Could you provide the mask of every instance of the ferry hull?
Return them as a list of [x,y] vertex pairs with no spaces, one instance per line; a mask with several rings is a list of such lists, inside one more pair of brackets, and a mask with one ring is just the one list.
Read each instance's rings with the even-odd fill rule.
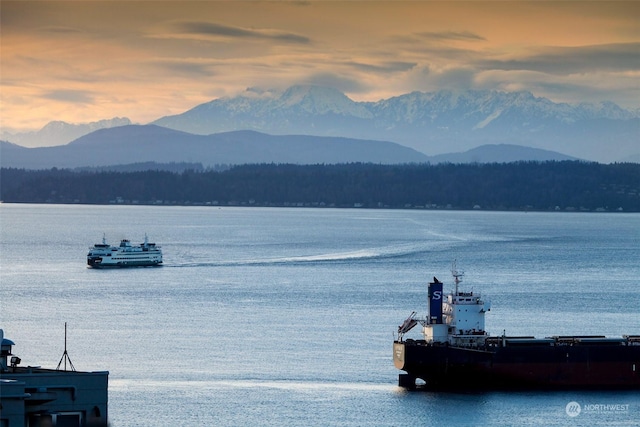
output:
[[434,345],[418,342],[394,341],[394,365],[407,373],[400,376],[399,384],[407,388],[414,388],[416,379],[424,380],[427,389],[455,389],[459,390],[498,389],[640,389],[640,345],[547,345],[511,346],[473,349],[439,344]]
[[104,262],[100,259],[88,259],[87,264],[90,268],[102,269],[109,268],[118,268],[141,267],[155,267],[162,266],[162,261],[131,261],[109,262]]

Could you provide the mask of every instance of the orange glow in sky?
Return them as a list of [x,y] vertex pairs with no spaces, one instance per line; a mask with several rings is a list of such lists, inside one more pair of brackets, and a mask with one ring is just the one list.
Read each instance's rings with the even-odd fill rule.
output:
[[640,2],[583,2],[387,1],[289,1],[267,2],[225,1],[1,1],[0,125],[6,130],[36,130],[53,120],[79,123],[124,116],[137,123],[147,123],[166,115],[177,114],[218,97],[237,95],[248,88],[283,89],[295,84],[313,84],[335,87],[356,101],[373,101],[413,91],[484,89],[509,91],[526,90],[557,102],[598,102],[608,100],[630,109],[640,108]]

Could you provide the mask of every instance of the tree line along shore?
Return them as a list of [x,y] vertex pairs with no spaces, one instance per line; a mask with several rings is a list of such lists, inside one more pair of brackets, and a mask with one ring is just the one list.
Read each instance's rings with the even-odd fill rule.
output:
[[169,171],[156,164],[156,169],[139,171],[47,169],[35,170],[4,168],[0,169],[0,199],[6,203],[45,203],[238,206],[309,207],[418,209],[572,211],[640,212],[640,164],[632,163],[601,164],[576,161],[552,161],[479,164],[420,164],[386,165],[359,163],[327,165],[258,164],[234,166],[226,169],[209,170],[202,168]]

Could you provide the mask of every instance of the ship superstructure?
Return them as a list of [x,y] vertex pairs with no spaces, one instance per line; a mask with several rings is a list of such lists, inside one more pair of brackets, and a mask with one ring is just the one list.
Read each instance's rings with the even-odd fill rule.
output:
[[[406,388],[415,388],[417,379],[424,381],[427,388],[438,389],[587,388],[629,388],[640,389],[640,335],[634,335],[612,338],[601,336],[555,336],[544,338],[536,338],[532,336],[490,336],[485,330],[485,315],[490,309],[490,302],[482,298],[479,293],[460,291],[459,286],[463,273],[456,270],[455,263],[452,269],[455,285],[454,291],[444,295],[442,283],[435,276],[428,286],[429,315],[419,320],[414,311],[398,329],[398,337],[394,342],[393,355],[395,367],[406,372],[399,375],[399,385]],[[422,339],[405,339],[404,335],[418,324],[422,324]]]
[[445,295],[443,291],[443,283],[434,277],[428,288],[429,306],[429,316],[425,321],[421,322],[423,326],[423,333],[426,341],[432,343],[446,343],[459,346],[476,346],[483,345],[487,334],[485,330],[485,313],[490,310],[490,302],[483,299],[479,293],[459,291],[459,286],[463,273],[458,271],[454,267],[452,271],[455,281],[455,291]]
[[154,243],[150,243],[146,234],[145,235],[144,242],[138,245],[132,245],[130,240],[126,239],[122,239],[119,246],[112,246],[106,242],[106,236],[103,236],[102,243],[95,244],[94,246],[89,248],[89,252],[87,256],[87,265],[94,268],[115,267],[128,267],[157,266],[162,265],[163,261],[161,247]]
[[[37,366],[21,366],[22,359],[11,352],[14,342],[4,337],[3,330],[0,328],[0,426],[16,427],[49,426],[84,427],[90,426],[108,427],[108,371],[76,371],[69,359],[65,349],[65,363],[63,370],[59,364],[57,369],[48,369]],[[71,368],[67,370],[67,360]]]

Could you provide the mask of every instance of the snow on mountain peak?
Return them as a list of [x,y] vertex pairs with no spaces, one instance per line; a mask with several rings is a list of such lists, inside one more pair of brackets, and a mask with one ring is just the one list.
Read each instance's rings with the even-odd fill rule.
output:
[[372,116],[365,106],[355,102],[336,89],[311,85],[299,85],[291,87],[284,92],[277,102],[281,108],[293,108],[297,107],[308,113],[315,114],[326,114],[331,113],[335,114],[365,118],[371,118]]
[[483,128],[490,123],[490,122],[499,117],[503,110],[499,109],[492,113],[473,127],[474,131],[476,129],[481,129]]

